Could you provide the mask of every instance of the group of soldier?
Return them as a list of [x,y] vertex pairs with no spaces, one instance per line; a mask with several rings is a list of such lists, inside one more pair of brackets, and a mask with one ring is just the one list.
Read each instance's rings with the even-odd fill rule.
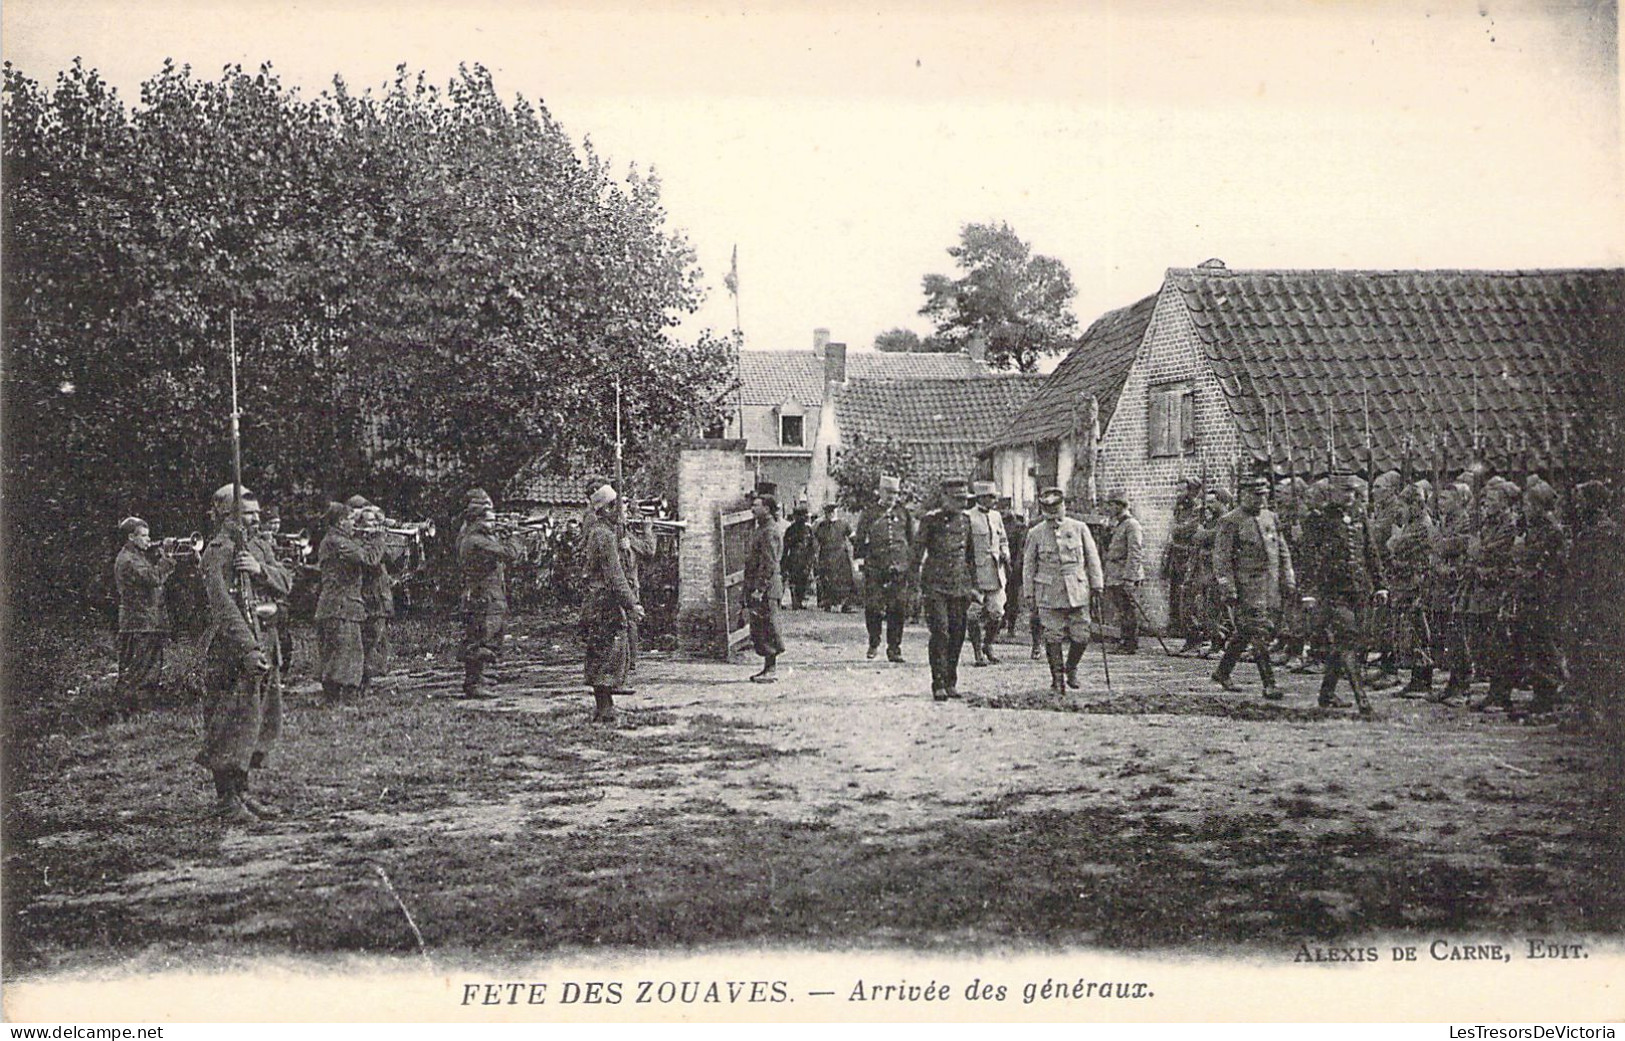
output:
[[[1563,688],[1600,689],[1618,634],[1618,530],[1605,485],[1593,481],[1576,487],[1567,520],[1558,491],[1539,475],[1527,475],[1522,485],[1479,464],[1450,480],[1408,479],[1391,470],[1368,480],[1340,468],[1311,484],[1301,478],[1249,477],[1238,483],[1239,504],[1231,509],[1228,494],[1190,478],[1176,506],[1167,566],[1175,629],[1187,638],[1179,652],[1221,656],[1212,680],[1234,690],[1233,671],[1244,651],[1253,653],[1266,699],[1280,698],[1272,666],[1321,674],[1320,705],[1347,708],[1335,693],[1340,679],[1346,679],[1361,713],[1372,713],[1368,690],[1393,690],[1397,696],[1447,703],[1466,698],[1475,679],[1487,680],[1487,692],[1470,707],[1538,720],[1555,711]],[[1530,689],[1532,700],[1515,704],[1513,691]]]

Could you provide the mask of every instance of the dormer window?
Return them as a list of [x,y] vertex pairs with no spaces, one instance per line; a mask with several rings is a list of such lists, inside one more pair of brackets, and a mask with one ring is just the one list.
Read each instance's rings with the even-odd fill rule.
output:
[[779,446],[784,447],[805,448],[805,417],[804,410],[800,404],[795,402],[787,402],[776,409],[779,432]]

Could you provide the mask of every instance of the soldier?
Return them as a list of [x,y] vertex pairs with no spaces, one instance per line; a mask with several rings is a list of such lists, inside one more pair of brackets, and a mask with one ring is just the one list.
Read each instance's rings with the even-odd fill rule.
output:
[[619,511],[616,490],[606,482],[591,493],[582,552],[583,576],[585,587],[580,625],[585,657],[585,680],[595,698],[594,722],[613,722],[615,718],[614,695],[632,693],[626,684],[627,655],[624,648],[627,617],[640,621],[643,613],[626,578],[614,522]]
[[1539,476],[1529,480],[1524,503],[1525,533],[1517,554],[1518,580],[1522,591],[1514,643],[1528,674],[1534,697],[1526,711],[1532,718],[1555,712],[1563,674],[1560,635],[1569,541],[1558,512],[1557,492]]
[[[654,558],[656,546],[651,518],[645,515],[640,504],[635,501],[626,500],[622,511],[620,544],[626,576],[635,601],[641,605],[641,575],[646,564]],[[641,617],[628,616],[626,620],[626,649],[628,672],[636,672],[641,642]]]
[[957,668],[966,633],[966,624],[975,585],[973,576],[976,560],[972,521],[963,508],[966,482],[956,477],[942,480],[938,507],[923,514],[914,544],[910,573],[917,576],[922,596],[922,608],[930,634],[928,652],[931,672],[933,700],[939,701],[960,697],[957,687]]
[[839,607],[843,614],[854,610],[855,588],[853,572],[852,531],[849,524],[838,516],[837,503],[824,503],[822,518],[813,531],[817,554],[817,592],[819,605],[827,612]]
[[1521,495],[1516,485],[1498,476],[1489,478],[1483,486],[1482,506],[1476,537],[1470,541],[1467,556],[1472,578],[1468,609],[1471,619],[1471,650],[1477,665],[1482,665],[1490,685],[1486,696],[1470,706],[1475,712],[1496,708],[1512,710],[1511,692],[1516,684],[1517,662],[1512,640],[1517,608],[1518,501]]
[[1223,489],[1212,489],[1205,494],[1202,515],[1193,539],[1183,591],[1187,599],[1188,617],[1194,619],[1206,641],[1199,654],[1204,660],[1222,652],[1228,642],[1229,630],[1224,604],[1218,595],[1213,566],[1213,554],[1219,521],[1232,505],[1231,495]]
[[1471,586],[1467,566],[1467,552],[1472,537],[1471,490],[1467,484],[1451,483],[1442,487],[1438,500],[1439,519],[1429,546],[1430,621],[1435,643],[1434,658],[1449,671],[1449,679],[1441,690],[1427,699],[1443,705],[1469,692],[1472,675],[1471,659],[1468,650],[1466,595]]
[[1170,539],[1163,566],[1163,576],[1167,582],[1170,611],[1170,628],[1174,634],[1183,637],[1185,644],[1174,653],[1186,656],[1198,650],[1200,626],[1187,614],[1183,587],[1195,536],[1200,526],[1204,499],[1203,482],[1198,476],[1185,477],[1183,488],[1173,507]]
[[[264,678],[272,666],[263,644],[251,593],[245,585],[262,567],[247,547],[247,534],[234,515],[234,486],[224,485],[211,496],[211,511],[217,527],[202,555],[200,569],[208,605],[210,628],[204,659],[205,742],[194,760],[211,773],[216,793],[216,814],[228,823],[246,824],[280,815],[250,794],[249,770],[263,767],[279,730],[278,706],[268,706]],[[249,491],[243,487],[241,497],[246,513]]]
[[1063,514],[1064,492],[1058,487],[1049,487],[1038,496],[1043,516],[1029,529],[1024,552],[1022,597],[1039,618],[1050,670],[1052,691],[1059,695],[1080,687],[1076,671],[1089,643],[1091,601],[1104,587],[1100,555],[1087,525]]
[[[293,649],[292,629],[289,602],[291,595],[291,584],[297,577],[297,559],[292,567],[283,562],[288,569],[290,580],[290,595],[275,600],[277,611],[278,660],[280,676],[285,681],[292,665]],[[262,528],[269,541],[274,554],[281,529],[281,521],[278,507],[274,504],[265,504],[262,509]]]
[[262,528],[260,508],[253,498],[244,497],[242,510],[247,539],[246,548],[261,565],[260,570],[249,575],[256,601],[260,606],[262,645],[272,666],[264,681],[263,729],[273,736],[279,733],[282,710],[283,679],[286,669],[283,659],[283,634],[289,627],[287,604],[292,590],[293,572],[278,558],[274,535]]
[[1001,496],[997,503],[997,508],[1005,526],[1009,548],[1009,562],[1007,567],[1006,596],[1006,605],[1003,628],[1008,634],[1014,636],[1021,614],[1020,606],[1021,568],[1027,524],[1025,517],[1014,509],[1011,496]]
[[1585,714],[1593,721],[1606,720],[1607,698],[1617,698],[1625,683],[1624,657],[1619,653],[1619,634],[1625,630],[1625,555],[1620,552],[1622,532],[1610,509],[1608,486],[1599,481],[1587,481],[1574,489],[1576,534],[1571,549],[1563,596],[1570,609],[1567,650],[1574,690],[1583,701]]
[[1233,630],[1212,680],[1226,691],[1240,690],[1230,677],[1247,644],[1252,644],[1265,700],[1280,700],[1282,696],[1275,683],[1269,649],[1283,604],[1296,597],[1296,581],[1290,550],[1273,513],[1263,506],[1270,486],[1266,477],[1258,476],[1241,481],[1239,489],[1240,506],[1222,516],[1215,537],[1214,558],[1215,581],[1221,598],[1234,614]]
[[763,493],[755,496],[751,507],[754,520],[746,551],[744,590],[753,650],[764,658],[762,670],[748,678],[753,682],[770,683],[777,681],[776,658],[785,650],[777,620],[777,612],[784,588],[780,572],[784,541],[777,523],[777,501],[773,494]]
[[998,498],[996,486],[990,481],[978,481],[972,487],[976,505],[967,511],[974,548],[974,567],[972,575],[972,603],[965,630],[972,643],[975,665],[997,664],[999,660],[994,654],[993,642],[1002,624],[1006,603],[1005,578],[1010,558],[1010,545],[1002,517],[993,507]]
[[1141,525],[1131,512],[1126,492],[1119,491],[1109,495],[1104,502],[1114,511],[1114,526],[1105,552],[1104,567],[1106,592],[1117,613],[1121,630],[1121,640],[1113,653],[1128,655],[1138,653],[1138,611],[1137,590],[1144,577],[1144,541]]
[[1390,631],[1395,666],[1410,668],[1409,682],[1395,695],[1404,698],[1421,698],[1431,693],[1433,666],[1429,616],[1428,577],[1435,527],[1427,508],[1427,481],[1407,484],[1397,493],[1389,520],[1392,532],[1386,541],[1385,553],[1390,592]]
[[369,503],[360,507],[353,506],[357,500],[366,503],[359,495],[347,502],[356,512],[356,532],[365,541],[378,540],[382,554],[378,562],[363,569],[362,596],[366,616],[362,626],[363,669],[361,691],[366,693],[372,680],[388,672],[390,659],[390,642],[389,627],[395,612],[393,590],[395,583],[394,576],[406,562],[407,550],[404,540],[396,540],[386,532],[383,509]]
[[383,554],[382,538],[376,534],[358,537],[355,525],[355,510],[344,503],[330,503],[326,517],[327,529],[317,554],[322,578],[316,613],[319,658],[323,693],[332,701],[359,690],[365,674],[365,653],[362,634],[366,616],[363,586],[367,568],[377,564]]
[[813,565],[818,551],[809,519],[809,507],[804,500],[797,503],[793,511],[791,520],[784,533],[784,554],[781,563],[782,573],[790,588],[790,606],[792,610],[803,610],[812,579]]
[[468,700],[490,699],[492,695],[484,688],[484,668],[500,658],[504,638],[507,608],[506,567],[522,556],[522,549],[514,539],[499,539],[493,529],[495,511],[488,499],[484,502],[471,501],[465,512],[465,522],[457,540],[456,551],[462,587],[460,606],[464,627],[459,656],[464,665],[464,678],[461,697]]
[[1364,689],[1365,620],[1370,604],[1386,602],[1387,590],[1383,588],[1381,566],[1368,527],[1354,505],[1357,479],[1350,470],[1337,469],[1328,474],[1322,507],[1305,520],[1303,570],[1310,575],[1310,586],[1315,592],[1314,630],[1327,634],[1330,643],[1319,693],[1319,706],[1333,708],[1350,707],[1335,696],[1338,677],[1346,674],[1362,717],[1374,713]]
[[[1300,555],[1303,517],[1307,503],[1308,484],[1301,477],[1286,477],[1277,483],[1274,506],[1278,528],[1295,561]],[[1301,669],[1304,661],[1306,620],[1300,596],[1286,598],[1282,606],[1277,657],[1272,660],[1291,672]]]
[[131,718],[141,710],[143,691],[153,701],[161,687],[164,644],[171,627],[164,599],[164,587],[176,568],[173,556],[159,550],[154,561],[149,526],[142,518],[131,516],[121,521],[118,529],[126,539],[115,560],[114,575],[119,598],[118,639],[118,698],[120,711]]
[[865,620],[868,633],[867,657],[872,660],[877,655],[884,623],[888,662],[903,663],[901,644],[908,603],[906,572],[912,559],[913,521],[909,511],[897,503],[900,490],[900,478],[886,474],[880,478],[876,503],[864,510],[857,529],[854,550],[863,559]]

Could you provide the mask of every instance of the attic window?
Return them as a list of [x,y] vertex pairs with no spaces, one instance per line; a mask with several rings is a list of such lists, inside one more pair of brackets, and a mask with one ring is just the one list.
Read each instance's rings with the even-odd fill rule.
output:
[[1193,389],[1189,381],[1180,381],[1149,387],[1148,401],[1147,436],[1149,456],[1155,458],[1194,454],[1196,450]]
[[780,445],[786,447],[804,447],[804,417],[800,415],[784,415],[779,416],[780,438]]

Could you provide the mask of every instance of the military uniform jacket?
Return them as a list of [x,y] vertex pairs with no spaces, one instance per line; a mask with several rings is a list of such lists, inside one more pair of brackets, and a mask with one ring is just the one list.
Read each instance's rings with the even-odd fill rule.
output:
[[816,550],[812,527],[805,518],[798,517],[790,522],[784,533],[784,553],[781,562],[786,570],[802,570],[811,568]]
[[1217,521],[1208,522],[1204,517],[1204,522],[1199,525],[1192,537],[1191,551],[1187,560],[1184,582],[1194,589],[1199,589],[1210,580],[1213,574],[1213,549],[1216,541]]
[[1469,541],[1468,558],[1472,581],[1467,610],[1473,614],[1498,613],[1513,590],[1516,574],[1517,519],[1515,514],[1508,510],[1486,510],[1482,516],[1477,539]]
[[1194,544],[1195,536],[1202,519],[1202,502],[1200,498],[1181,494],[1173,509],[1172,526],[1164,571],[1167,578],[1183,578]]
[[1305,522],[1303,571],[1307,572],[1308,582],[1317,595],[1324,598],[1359,601],[1361,607],[1383,580],[1381,565],[1366,524],[1359,516],[1339,508],[1328,508],[1312,513]]
[[407,558],[407,547],[403,537],[387,534],[383,538],[383,550],[380,560],[366,569],[363,581],[363,601],[369,617],[393,617],[395,610],[392,591],[396,581],[394,576]]
[[860,519],[855,541],[856,554],[865,559],[865,575],[879,577],[891,569],[904,570],[911,564],[913,537],[912,519],[907,509],[897,504],[883,509],[877,505],[867,508]]
[[1428,580],[1431,585],[1430,609],[1443,611],[1465,606],[1465,588],[1467,584],[1465,565],[1471,531],[1470,520],[1465,510],[1443,514],[1433,533],[1430,547]]
[[974,552],[974,581],[976,589],[986,591],[998,590],[1004,588],[1004,574],[1002,565],[1007,565],[1010,559],[1011,548],[1002,517],[996,510],[984,511],[977,506],[965,511],[969,520]]
[[778,525],[769,518],[766,523],[756,521],[748,538],[744,572],[744,589],[747,596],[757,596],[776,604],[783,592],[780,563],[783,554],[784,538]]
[[176,568],[174,560],[162,556],[155,562],[131,545],[126,544],[116,557],[114,568],[115,582],[119,597],[119,632],[169,632],[170,626],[163,594],[164,584]]
[[975,546],[971,520],[962,509],[932,509],[922,517],[914,548],[914,567],[919,571],[921,592],[947,597],[970,598],[974,588]]
[[1144,545],[1143,532],[1139,521],[1131,515],[1117,521],[1107,548],[1104,563],[1105,581],[1107,585],[1120,585],[1144,580]]
[[318,563],[322,576],[315,617],[318,621],[326,619],[361,622],[367,617],[363,599],[363,586],[367,569],[382,559],[383,547],[381,540],[376,538],[357,540],[334,530],[326,533],[318,549]]
[[229,655],[242,659],[252,655],[260,649],[255,633],[233,594],[234,562],[237,550],[234,535],[236,530],[234,522],[227,521],[206,545],[201,558],[200,568],[210,620],[209,645],[211,655]]
[[1091,592],[1104,588],[1103,572],[1099,552],[1091,533],[1083,522],[1065,516],[1057,518],[1043,518],[1028,530],[1023,563],[1023,598],[1038,608],[1061,609],[1088,607]]
[[1433,523],[1425,517],[1420,517],[1396,527],[1386,546],[1386,572],[1395,607],[1411,607],[1421,602],[1426,595],[1433,535]]
[[1013,514],[1004,521],[1007,533],[1009,545],[1009,561],[1015,567],[1021,567],[1028,528],[1025,520],[1019,515]]
[[1566,580],[1566,568],[1569,552],[1569,542],[1566,530],[1557,518],[1549,514],[1537,513],[1528,519],[1524,538],[1518,552],[1519,581],[1523,588],[1526,600],[1550,611],[1560,605]]
[[1254,516],[1238,506],[1221,517],[1216,531],[1213,552],[1213,564],[1217,583],[1222,590],[1235,593],[1240,607],[1275,611],[1282,607],[1284,596],[1297,586],[1290,549],[1280,530],[1275,515],[1266,508]]
[[622,610],[630,610],[637,606],[637,599],[625,573],[619,547],[619,534],[613,526],[595,517],[588,522],[582,547],[582,562],[585,591],[583,614],[585,618],[616,618]]
[[[262,532],[248,540],[246,548],[261,565],[262,573],[252,578],[257,599],[271,601],[285,606],[292,589],[292,573],[284,562],[277,557],[274,538],[268,533]],[[281,621],[282,609],[273,621]]]
[[[495,536],[483,521],[465,526],[457,541],[457,555],[462,585],[462,610],[489,613],[505,612],[507,608],[505,581],[505,567],[520,556],[516,546]],[[611,529],[612,546],[614,536]]]

